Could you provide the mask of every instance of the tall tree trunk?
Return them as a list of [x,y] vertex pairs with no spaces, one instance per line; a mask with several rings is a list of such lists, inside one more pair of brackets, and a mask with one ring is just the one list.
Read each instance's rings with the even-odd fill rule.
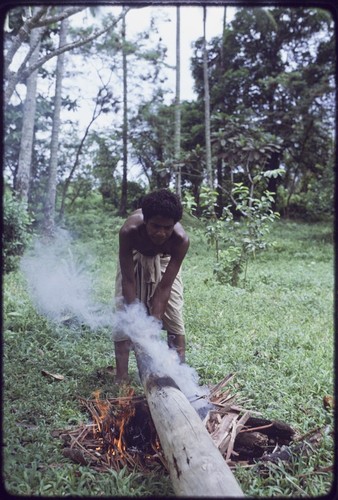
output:
[[[220,158],[217,162],[217,190],[218,194],[217,199],[217,204],[218,208],[217,213],[218,217],[221,217],[223,211],[224,203],[223,190],[224,168],[224,159]],[[225,59],[224,55],[225,47],[225,34],[226,26],[227,8],[228,7],[224,6],[223,15],[222,40],[221,44],[220,61],[221,67],[224,72],[225,69]]]
[[224,205],[223,192],[223,180],[224,166],[224,162],[223,158],[218,158],[217,163],[217,208],[216,212],[218,217],[221,217],[222,215]]
[[121,192],[121,198],[120,202],[119,215],[125,216],[127,212],[127,181],[128,159],[127,153],[128,133],[127,110],[127,62],[126,39],[126,15],[124,15],[122,19],[122,53],[123,75],[123,128],[122,132],[123,148],[123,170]]
[[[62,85],[64,70],[64,63],[65,53],[61,53],[57,58],[54,103],[53,122],[52,126],[51,149],[48,182],[45,204],[44,220],[43,224],[46,235],[53,236],[55,228],[55,214],[56,192],[58,158],[59,131],[60,129],[60,115],[62,103]],[[64,19],[61,23],[59,39],[59,48],[65,45],[67,40],[68,20]]]
[[[26,87],[26,97],[24,105],[22,127],[22,131],[18,163],[18,167],[15,187],[15,191],[18,198],[26,204],[28,203],[29,188],[34,136],[34,127],[36,107],[36,97],[38,70],[36,70],[27,78]],[[31,32],[30,41],[30,47],[35,47],[30,60],[30,65],[35,64],[39,57],[40,43],[40,29],[36,29]]]
[[[279,178],[277,177],[270,177],[268,180],[268,184],[267,188],[270,192],[275,193],[274,200],[271,205],[271,209],[276,212],[277,204],[277,193]],[[274,170],[279,168],[280,164],[280,156],[278,152],[272,152],[270,157],[267,163],[267,170]]]
[[204,87],[205,118],[205,136],[206,158],[207,185],[211,188],[213,187],[212,163],[211,156],[211,143],[210,120],[210,96],[209,89],[208,66],[207,59],[206,36],[206,19],[207,15],[206,6],[204,6],[203,9],[203,65]]
[[225,44],[225,36],[226,22],[227,12],[227,8],[228,7],[224,6],[223,15],[223,20],[222,39],[221,47],[220,58],[221,68],[224,69],[225,67],[225,60],[224,56]]
[[175,110],[175,153],[176,175],[175,179],[176,189],[176,193],[181,199],[181,177],[180,154],[181,132],[181,117],[180,94],[180,8],[178,5],[176,8],[176,87]]

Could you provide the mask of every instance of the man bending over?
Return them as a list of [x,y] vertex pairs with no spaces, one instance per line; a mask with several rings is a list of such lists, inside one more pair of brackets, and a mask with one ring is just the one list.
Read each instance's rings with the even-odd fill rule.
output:
[[[185,333],[182,315],[183,303],[183,289],[180,270],[181,265],[189,247],[189,239],[180,222],[183,212],[181,203],[178,197],[167,189],[162,189],[148,194],[142,200],[141,207],[130,215],[121,228],[119,234],[119,263],[117,271],[115,295],[117,308],[131,304],[137,299],[145,305],[149,314],[162,321],[163,327],[167,332],[169,347],[176,349],[181,362],[185,362]],[[115,332],[116,381],[120,382],[128,380],[128,370],[129,352],[132,346],[131,341],[122,335]]]

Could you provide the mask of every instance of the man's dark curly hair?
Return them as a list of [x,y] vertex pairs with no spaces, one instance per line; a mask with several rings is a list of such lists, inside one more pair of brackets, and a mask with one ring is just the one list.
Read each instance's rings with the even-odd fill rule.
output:
[[159,189],[161,190],[154,191],[144,196],[141,202],[141,207],[145,222],[147,221],[152,217],[158,215],[163,217],[172,218],[176,224],[182,217],[183,212],[183,208],[180,200],[178,196],[167,189]]

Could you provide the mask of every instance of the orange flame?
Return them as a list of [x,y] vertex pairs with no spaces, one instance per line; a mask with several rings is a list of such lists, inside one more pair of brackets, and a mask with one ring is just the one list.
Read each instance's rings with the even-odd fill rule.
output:
[[97,426],[95,434],[99,433],[104,434],[106,439],[110,441],[109,451],[112,455],[116,455],[116,449],[122,455],[126,448],[123,441],[125,427],[130,419],[135,413],[135,408],[129,399],[135,392],[133,388],[129,388],[126,401],[123,396],[118,400],[120,409],[119,409],[118,413],[112,412],[112,406],[109,401],[100,399],[101,390],[95,390],[92,394],[95,399],[95,410],[93,413],[93,417]]

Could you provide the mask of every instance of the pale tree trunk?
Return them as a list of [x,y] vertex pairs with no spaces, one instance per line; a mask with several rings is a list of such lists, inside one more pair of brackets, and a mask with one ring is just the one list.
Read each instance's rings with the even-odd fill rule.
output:
[[[217,199],[218,212],[218,216],[222,216],[223,207],[224,203],[223,202],[223,183],[225,164],[223,156],[222,158],[217,160],[217,190],[218,194]],[[221,68],[224,73],[225,70],[225,53],[224,55],[225,47],[225,36],[227,11],[227,7],[224,5],[223,16],[222,39],[221,45],[220,58],[220,62]]]
[[209,87],[208,70],[207,59],[206,36],[206,17],[207,15],[206,8],[204,5],[203,10],[203,64],[204,86],[204,92],[205,114],[205,132],[206,154],[206,163],[207,183],[208,187],[212,188],[213,186],[212,163],[211,154],[211,144],[210,121],[210,98]]
[[126,41],[126,25],[125,14],[122,19],[122,53],[123,75],[123,128],[122,132],[123,150],[123,172],[122,177],[121,196],[119,212],[119,215],[125,216],[127,211],[127,181],[128,159],[127,153],[128,133],[127,108],[128,104],[127,99],[127,64]]
[[[60,121],[60,117],[62,102],[62,84],[64,72],[64,63],[65,53],[61,53],[57,58],[55,88],[54,105],[52,131],[51,144],[51,150],[47,191],[46,196],[45,205],[44,220],[43,224],[46,235],[53,236],[55,228],[55,214],[56,192],[57,177],[58,155]],[[67,39],[68,24],[68,20],[63,20],[61,23],[59,39],[59,47],[63,47],[66,43]]]
[[225,68],[224,55],[225,36],[226,22],[227,12],[227,8],[228,7],[224,6],[223,17],[223,23],[222,36],[221,51],[220,56],[221,64],[221,68],[223,69]]
[[[26,96],[24,105],[22,127],[22,131],[17,173],[15,187],[16,196],[27,205],[28,201],[30,179],[32,155],[33,151],[34,131],[34,127],[36,107],[36,97],[38,70],[36,70],[27,78],[26,87]],[[30,65],[35,63],[38,59],[40,46],[40,29],[36,29],[31,33],[30,42],[30,47],[36,46],[35,47],[30,60]]]
[[181,199],[181,177],[180,154],[181,130],[181,117],[180,94],[180,8],[178,5],[176,8],[177,17],[176,15],[176,87],[175,110],[175,152],[176,174],[175,180],[176,188],[176,193]]

